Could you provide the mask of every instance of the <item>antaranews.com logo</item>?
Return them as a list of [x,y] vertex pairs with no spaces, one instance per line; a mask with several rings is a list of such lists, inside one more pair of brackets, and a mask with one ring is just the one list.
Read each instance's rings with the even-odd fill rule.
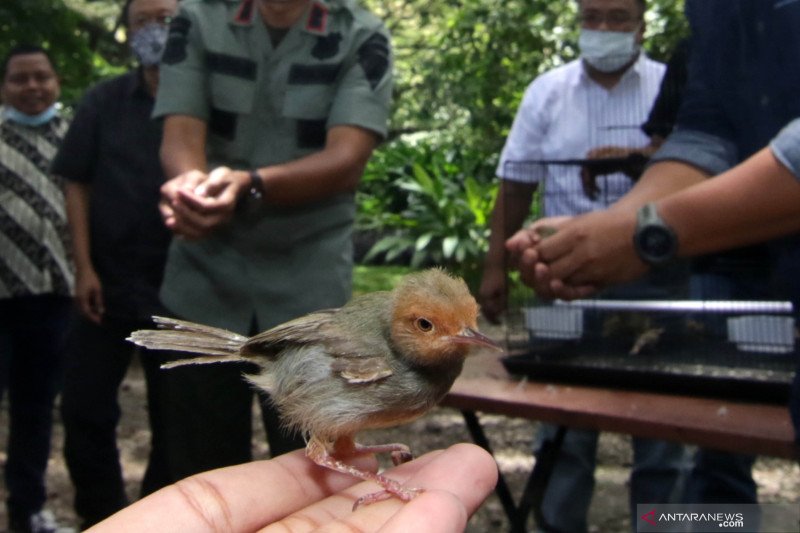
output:
[[728,532],[751,532],[768,531],[776,533],[796,533],[800,531],[800,507],[796,504],[767,504],[755,505],[727,504],[641,504],[637,506],[637,532],[681,532],[703,533]]

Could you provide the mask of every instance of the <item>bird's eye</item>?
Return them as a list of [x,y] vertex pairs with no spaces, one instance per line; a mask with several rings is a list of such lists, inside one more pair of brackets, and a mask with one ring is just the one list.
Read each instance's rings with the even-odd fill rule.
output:
[[428,320],[424,318],[416,318],[415,324],[418,329],[423,332],[429,332],[433,330],[433,324]]

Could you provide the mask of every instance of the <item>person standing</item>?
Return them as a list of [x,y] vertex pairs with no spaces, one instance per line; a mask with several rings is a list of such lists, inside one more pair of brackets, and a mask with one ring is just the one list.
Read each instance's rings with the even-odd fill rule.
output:
[[[765,147],[784,127],[800,115],[800,67],[791,52],[800,46],[800,3],[756,0],[687,0],[685,10],[692,29],[687,80],[675,128],[635,187],[607,212],[584,215],[562,223],[555,237],[519,253],[521,278],[542,294],[567,299],[585,296],[598,288],[643,274],[646,265],[669,263],[675,256],[679,242],[664,238],[658,251],[644,245],[649,220],[660,220],[659,211],[649,204],[724,173]],[[796,321],[800,304],[800,285],[797,274],[800,263],[800,237],[793,235],[769,242],[750,241],[758,246],[698,257],[692,266],[696,297],[712,298],[787,300],[792,301]],[[757,486],[751,474],[755,456],[700,448],[696,452],[684,495],[685,503],[757,504]],[[702,220],[710,215],[700,210],[694,215]],[[656,222],[652,224],[670,230],[666,223]],[[698,190],[719,190],[709,185]]]
[[60,94],[60,83],[51,59],[42,47],[31,45],[19,45],[10,51],[0,67],[2,105],[0,109],[0,317],[0,386],[8,389],[10,426],[5,473],[9,529],[16,532],[54,532],[60,528],[50,511],[44,508],[47,499],[45,477],[50,450],[54,403],[61,381],[63,339],[69,312],[74,277],[70,258],[62,182],[48,171],[51,160],[69,125],[59,115],[56,103]]
[[[392,84],[391,48],[388,33],[378,19],[349,0],[242,0],[238,2],[186,0],[171,26],[154,116],[165,118],[161,158],[169,180],[162,189],[162,217],[177,236],[170,248],[161,297],[166,307],[176,316],[249,335],[315,310],[344,305],[351,293],[354,190],[375,145],[386,136]],[[230,364],[175,368],[164,376],[169,403],[169,462],[175,479],[213,468],[251,460],[251,420],[253,392],[240,375],[255,368]],[[268,398],[260,398],[272,456],[305,445],[300,435],[286,435]]]
[[[492,216],[490,241],[480,291],[482,311],[489,320],[496,321],[505,309],[508,269],[505,240],[519,229],[529,214],[534,192],[541,186],[544,215],[548,217],[569,216],[604,209],[632,187],[631,178],[619,171],[604,177],[594,199],[585,193],[582,186],[581,167],[530,163],[530,161],[584,158],[613,144],[618,150],[641,150],[651,142],[638,126],[645,121],[656,97],[665,71],[665,66],[648,58],[641,50],[644,32],[645,1],[638,0],[580,0],[579,5],[581,28],[579,43],[581,58],[537,77],[527,88],[501,155],[497,170],[502,182]],[[538,525],[547,530],[576,532],[587,531],[588,511],[593,491],[598,432],[569,428],[566,433],[542,502],[542,515],[547,523]],[[630,504],[633,514],[638,502],[669,502],[684,471],[685,453],[681,445],[651,439],[633,438],[634,462],[631,475]],[[542,454],[557,433],[556,426],[544,424],[537,438],[537,454]],[[624,294],[641,296],[642,287],[627,287]]]
[[[134,355],[134,346],[124,340],[131,331],[153,326],[150,316],[164,312],[157,298],[171,235],[162,222],[157,208],[163,176],[158,153],[162,137],[161,124],[150,119],[159,78],[159,60],[166,44],[168,23],[177,11],[177,0],[128,0],[122,14],[131,48],[139,62],[138,68],[93,87],[83,99],[53,164],[53,172],[65,178],[68,216],[77,269],[76,302],[79,312],[70,330],[61,408],[65,431],[64,454],[75,489],[75,510],[87,528],[128,505],[116,438],[116,430],[121,415],[117,394]],[[158,381],[161,373],[158,353],[139,352],[147,386],[147,404],[151,433],[151,451],[141,488],[144,496],[169,483],[163,452]]]

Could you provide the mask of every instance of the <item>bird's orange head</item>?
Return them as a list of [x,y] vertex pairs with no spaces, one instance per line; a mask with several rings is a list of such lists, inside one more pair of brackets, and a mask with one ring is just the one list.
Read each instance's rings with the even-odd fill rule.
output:
[[393,342],[400,353],[414,364],[426,366],[435,366],[463,360],[472,345],[498,348],[492,341],[477,331],[478,304],[470,293],[465,282],[461,278],[453,277],[438,268],[407,275],[394,290],[391,332]]

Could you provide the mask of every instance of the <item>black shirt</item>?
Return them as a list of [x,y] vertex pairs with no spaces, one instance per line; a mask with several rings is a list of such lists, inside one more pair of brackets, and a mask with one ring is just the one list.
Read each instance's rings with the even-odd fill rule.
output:
[[137,70],[98,84],[87,93],[80,105],[52,165],[53,172],[69,180],[90,184],[90,239],[92,263],[102,283],[107,317],[127,319],[144,319],[160,310],[158,295],[171,234],[164,225],[158,211],[159,191],[164,179],[159,157],[163,124],[150,118],[155,100],[146,91],[141,73]]

